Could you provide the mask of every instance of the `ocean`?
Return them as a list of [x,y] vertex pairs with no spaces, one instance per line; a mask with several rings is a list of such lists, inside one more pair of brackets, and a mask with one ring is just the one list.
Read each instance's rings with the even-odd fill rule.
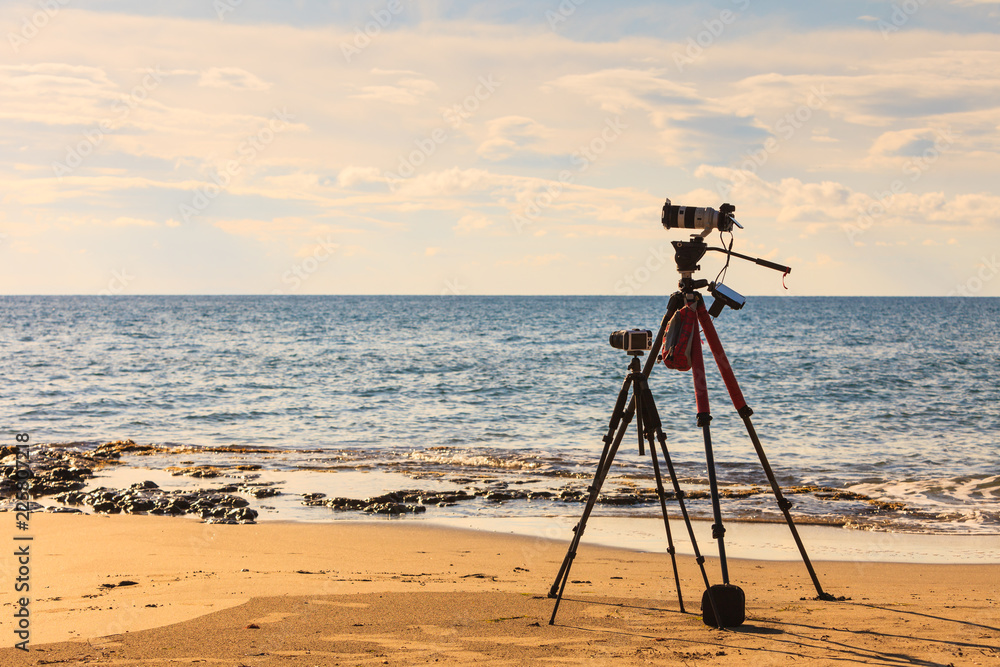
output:
[[[250,477],[271,482],[281,495],[253,502],[267,519],[325,521],[359,516],[301,503],[303,493],[364,499],[400,489],[432,493],[469,490],[470,499],[428,507],[418,520],[486,517],[525,521],[537,516],[570,520],[583,510],[577,497],[591,482],[629,358],[608,344],[609,332],[631,326],[657,330],[668,297],[170,296],[0,296],[0,369],[4,433],[28,433],[35,447],[92,449],[102,442],[127,439],[160,446],[156,453],[122,457],[122,465],[99,472],[90,485],[113,487],[148,478],[163,487],[209,483],[166,471],[180,465],[213,465],[232,477],[249,462],[258,468]],[[725,310],[715,323],[748,403],[766,452],[799,522],[871,531],[978,535],[1000,534],[1000,298],[750,297],[742,311]],[[705,346],[715,449],[726,519],[737,522],[777,522],[781,519],[750,442]],[[649,378],[682,486],[694,492],[707,489],[703,436],[696,424],[691,375],[657,365]],[[639,454],[634,432],[622,445],[596,515],[655,518],[661,511],[652,498],[652,462]],[[711,516],[708,501],[692,492],[691,509],[699,519]]]

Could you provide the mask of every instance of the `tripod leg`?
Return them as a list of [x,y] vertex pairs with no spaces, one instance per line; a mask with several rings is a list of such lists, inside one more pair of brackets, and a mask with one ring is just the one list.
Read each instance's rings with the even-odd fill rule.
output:
[[574,534],[571,543],[556,580],[551,587],[549,594],[549,598],[556,598],[549,624],[553,626],[569,576],[572,563],[576,556],[580,541],[590,515],[595,505],[606,475],[620,444],[620,438],[616,437],[606,461],[606,469],[598,471],[585,508],[580,520],[574,529]]
[[666,445],[666,437],[660,429],[657,435],[661,451],[664,457],[677,501],[682,515],[705,586],[705,590],[709,592],[709,601],[712,607],[714,618],[720,618],[714,597],[711,593],[711,587],[704,564],[706,559],[700,552],[692,523],[689,517],[684,500],[685,495],[679,484],[679,481]]
[[811,563],[793,520],[789,511],[792,505],[783,495],[768,461],[750,418],[752,411],[747,405],[745,415],[743,410],[740,413],[772,489],[773,493],[789,527],[791,533],[816,590],[819,599],[831,601],[835,600],[834,596],[823,591],[817,575]]
[[750,418],[754,411],[747,405],[717,333],[703,302],[699,299],[697,310],[698,316],[707,340],[735,408],[742,419],[755,449],[778,505],[782,512],[820,600],[835,600],[833,596],[823,590],[789,511],[792,505],[783,495],[768,461]]
[[685,611],[676,558],[676,550],[674,545],[665,502],[665,493],[662,481],[654,439],[654,432],[657,437],[664,438],[652,395],[644,378],[638,378],[635,384],[635,392],[637,404],[637,416],[646,416],[637,424],[646,424],[646,430],[639,432],[649,440],[650,450],[653,465],[657,495],[660,505],[668,543],[667,551],[671,559],[680,610],[684,614]]
[[589,488],[590,495],[582,518],[573,529],[574,535],[556,578],[549,592],[549,598],[561,597],[561,590],[565,585],[565,580],[568,576],[568,570],[573,560],[588,517],[595,503],[606,475],[626,429],[632,417],[629,413],[623,424],[623,411],[633,380],[633,373],[630,372],[626,377],[618,394],[606,434],[603,439],[605,444],[599,464],[592,484]]
[[[684,500],[684,493],[681,489],[666,443],[666,437],[662,430],[662,424],[647,382],[644,378],[636,383],[636,390],[648,399],[643,401],[645,407],[646,421],[654,427],[655,434],[665,461],[674,491],[704,583],[714,618],[721,618],[704,565],[705,559],[700,552],[692,524]],[[650,443],[657,482],[665,523],[667,518],[656,449],[651,439]],[[675,561],[674,568],[679,600],[681,599],[680,587]],[[667,524],[668,543],[673,550],[669,524]],[[684,609],[682,599],[680,603],[682,613]]]
[[729,578],[724,539],[725,529],[723,525],[721,512],[710,428],[711,417],[708,399],[707,386],[700,340],[700,336],[696,330],[692,350],[692,371],[696,397],[698,425],[702,428],[706,455],[706,459],[714,521],[712,528],[713,537],[718,543],[723,584],[729,584]]
[[[549,598],[557,598],[549,624],[553,624],[569,575],[569,571],[588,519],[599,494],[601,488],[622,440],[635,413],[635,400],[633,396],[620,420],[614,439],[610,442],[610,436],[613,431],[616,420],[613,414],[608,433],[605,437],[605,447],[583,515],[574,530],[574,536],[555,581],[550,589]],[[667,311],[663,317],[651,350],[641,373],[644,378],[649,376],[656,361],[668,323],[677,309],[684,305],[684,295],[680,291],[671,295]],[[619,404],[623,402],[627,391],[623,382],[623,389],[619,396]],[[638,361],[636,357],[633,362],[638,368]]]
[[[601,489],[634,413],[635,397],[633,396],[626,411],[622,414],[621,408],[624,404],[630,386],[634,388],[635,378],[642,378],[638,357],[633,357],[628,368],[630,372],[624,381],[616,403],[615,410],[609,423],[609,430],[605,437],[605,450],[590,490],[590,494],[582,516],[574,530],[574,535],[557,577],[550,590],[549,597],[556,599],[549,624],[553,625],[579,544],[586,527],[586,523],[596,504]],[[613,441],[610,437],[615,432]]]

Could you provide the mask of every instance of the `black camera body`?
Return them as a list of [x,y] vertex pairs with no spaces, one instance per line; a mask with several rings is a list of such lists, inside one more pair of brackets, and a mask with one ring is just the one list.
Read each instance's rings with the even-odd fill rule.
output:
[[612,347],[623,350],[630,354],[643,352],[652,348],[653,336],[651,330],[630,329],[616,331],[611,334],[609,338],[609,342]]

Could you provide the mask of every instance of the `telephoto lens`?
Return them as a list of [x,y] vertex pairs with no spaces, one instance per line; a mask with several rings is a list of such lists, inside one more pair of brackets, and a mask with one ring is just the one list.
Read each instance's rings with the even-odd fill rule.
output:
[[722,205],[721,212],[709,207],[694,207],[674,206],[667,198],[662,210],[661,221],[663,227],[669,230],[674,228],[697,229],[718,229],[722,231],[731,231],[734,222],[732,218],[733,207],[727,204]]

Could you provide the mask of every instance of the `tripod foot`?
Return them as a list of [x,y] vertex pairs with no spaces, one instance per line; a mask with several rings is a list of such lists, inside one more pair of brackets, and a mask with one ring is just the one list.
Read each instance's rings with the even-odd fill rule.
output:
[[844,601],[849,599],[843,596],[837,597],[831,594],[823,592],[812,599],[819,601],[831,601],[829,602]]

